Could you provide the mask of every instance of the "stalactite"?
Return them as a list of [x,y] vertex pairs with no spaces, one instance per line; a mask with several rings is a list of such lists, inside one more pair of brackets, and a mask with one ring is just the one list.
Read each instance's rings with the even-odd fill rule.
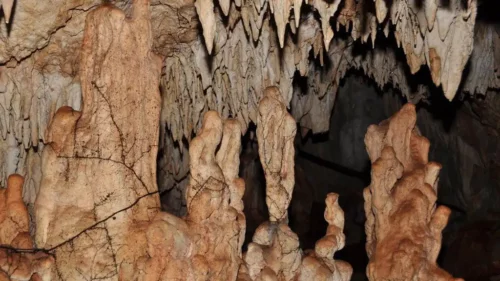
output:
[[[392,1],[389,8],[385,0],[376,0],[374,4],[367,0],[361,0],[356,5],[351,1],[346,1],[344,6],[337,20],[343,25],[353,22],[352,36],[356,41],[359,37],[364,44],[370,36],[374,47],[377,33],[377,22],[384,25],[387,15],[394,26],[394,32],[398,45],[402,47],[406,56],[408,65],[413,74],[417,72],[423,64],[433,65],[429,53],[431,49],[436,50],[440,65],[431,69],[434,83],[438,86],[442,85],[446,97],[450,100],[454,97],[460,83],[463,70],[472,51],[477,2],[470,0],[464,9],[459,0],[453,0],[443,6],[437,5],[434,0],[428,0],[422,9],[416,1],[400,0]],[[336,13],[342,0],[337,0],[330,2],[315,0],[309,3],[320,15],[322,35],[325,51],[329,50],[331,41],[334,35],[330,20]],[[273,0],[269,2],[269,9],[273,16],[277,31],[279,46],[286,49],[286,28],[294,2]],[[198,8],[199,19],[202,23],[206,46],[210,55],[212,49],[213,35],[217,24],[214,20],[213,5],[211,0],[200,2],[208,7],[202,11]],[[254,13],[242,15],[246,26],[261,26],[255,23],[263,20]],[[300,28],[301,22],[300,8],[301,2],[294,9],[295,26],[292,31]],[[374,6],[375,14],[370,13],[370,5]],[[437,17],[438,28],[433,28]],[[254,41],[256,32],[252,30]],[[262,6],[267,7],[265,0]],[[250,33],[249,28],[245,30]]]
[[[174,141],[190,140],[192,132],[200,128],[203,114],[209,110],[217,110],[224,118],[233,113],[242,126],[244,133],[249,122],[256,122],[257,104],[266,86],[278,86],[284,97],[286,106],[293,109],[293,116],[305,127],[317,132],[326,130],[328,122],[325,113],[333,106],[336,86],[349,68],[361,69],[381,86],[391,83],[413,102],[425,97],[425,87],[411,88],[408,83],[407,64],[413,72],[428,64],[435,85],[442,85],[448,98],[452,98],[460,81],[461,74],[472,48],[472,37],[476,15],[476,1],[471,1],[464,8],[454,0],[444,7],[437,1],[425,1],[421,8],[414,1],[394,0],[382,23],[378,24],[376,6],[383,7],[383,2],[345,0],[328,3],[322,1],[222,1],[218,3],[203,1],[196,3],[213,7],[197,14],[195,1],[185,0],[167,4],[157,0],[152,3],[153,50],[165,58],[162,73],[163,112],[161,122],[166,123]],[[3,141],[9,133],[14,135],[20,150],[28,150],[34,147],[41,153],[47,127],[59,107],[66,105],[80,111],[81,93],[78,70],[79,54],[85,15],[102,1],[94,0],[55,1],[51,7],[28,1],[17,1],[11,25],[0,25],[0,131]],[[375,40],[375,34],[382,31],[387,37],[391,30],[406,54],[407,62],[403,64],[397,60],[393,50],[377,48],[363,56],[355,54],[352,47],[360,41]],[[476,65],[462,84],[465,92],[484,94],[487,88],[499,88],[498,76],[481,75],[483,66],[491,70],[490,61],[474,59]],[[318,85],[310,95],[292,87],[297,73]],[[499,36],[492,36],[485,40],[475,39],[475,43],[496,54],[499,44],[492,44]],[[25,158],[35,154],[21,152],[15,172],[22,173],[33,168],[21,166],[34,161]],[[338,30],[344,25],[352,38],[339,37],[329,38],[333,33],[329,23]],[[113,1],[120,7],[130,11],[130,2]],[[0,173],[0,182],[5,183],[8,173]],[[213,42],[211,56],[207,49],[207,42]],[[199,18],[203,19],[201,34],[198,28]],[[280,30],[275,27],[275,17],[279,18]],[[323,62],[332,62],[334,67],[328,69]],[[319,59],[321,66],[311,58]],[[207,39],[201,35],[208,32]]]

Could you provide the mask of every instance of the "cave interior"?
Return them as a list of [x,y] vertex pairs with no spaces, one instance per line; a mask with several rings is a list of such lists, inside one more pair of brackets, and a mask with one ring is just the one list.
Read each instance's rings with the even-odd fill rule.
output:
[[303,281],[307,280],[352,281],[500,281],[500,19],[496,0],[277,0],[1,0],[0,27],[0,281],[126,280]]

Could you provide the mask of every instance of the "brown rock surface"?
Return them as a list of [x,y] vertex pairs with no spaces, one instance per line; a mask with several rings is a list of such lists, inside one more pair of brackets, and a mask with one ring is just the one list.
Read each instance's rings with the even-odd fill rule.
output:
[[134,4],[131,18],[127,18],[122,11],[106,4],[88,14],[81,53],[80,72],[83,100],[82,112],[76,112],[68,107],[59,108],[46,135],[51,143],[45,148],[42,160],[43,179],[35,205],[37,246],[52,251],[56,257],[57,280],[118,280],[118,275],[131,276],[137,259],[148,254],[144,229],[158,211],[159,205],[156,182],[156,161],[160,107],[160,97],[158,88],[161,62],[151,51],[152,41],[149,13],[149,1],[137,0]]
[[27,209],[22,199],[22,194],[23,178],[15,174],[9,176],[7,189],[0,188],[0,280],[4,281],[17,280],[41,280],[46,281],[51,280],[52,276],[51,268],[53,264],[53,258],[45,253],[33,250],[33,242],[29,232],[29,218]]
[[275,87],[270,87],[265,90],[263,98],[259,103],[259,111],[257,127],[257,137],[259,145],[259,154],[261,163],[263,167],[266,180],[266,201],[269,211],[269,221],[262,224],[257,228],[244,258],[250,280],[293,280],[300,269],[302,253],[297,235],[288,227],[288,219],[287,210],[291,199],[295,181],[294,172],[294,148],[293,143],[296,132],[296,125],[294,119],[287,111],[279,89]]
[[286,109],[279,89],[275,87],[269,87],[265,90],[263,99],[259,102],[259,111],[257,127],[257,137],[259,145],[259,154],[266,178],[266,202],[269,209],[270,221],[265,222],[258,227],[244,256],[245,265],[240,271],[239,280],[331,280],[340,281],[349,280],[353,269],[345,262],[335,263],[332,256],[337,250],[343,248],[345,237],[343,233],[344,217],[337,201],[337,196],[333,194],[329,195],[326,201],[328,206],[325,212],[325,218],[330,225],[326,236],[316,244],[316,252],[303,260],[298,237],[289,227],[287,212],[292,196],[295,180],[294,172],[295,154],[293,141],[296,133],[296,122]]
[[136,275],[144,274],[138,280],[235,280],[241,261],[241,248],[243,243],[245,230],[245,219],[242,212],[243,208],[242,198],[244,191],[244,182],[238,177],[241,128],[236,120],[228,120],[223,123],[217,112],[210,111],[204,115],[203,126],[196,137],[192,141],[190,147],[190,157],[191,177],[187,192],[188,213],[184,220],[164,212],[158,213],[147,231],[149,257],[140,262]]
[[336,261],[333,259],[336,252],[344,247],[345,243],[345,236],[343,232],[344,224],[344,214],[338,203],[338,195],[334,193],[329,193],[325,201],[327,206],[325,210],[324,216],[329,225],[326,234],[323,238],[316,242],[314,252],[309,253],[302,261],[301,271],[297,279],[299,281],[315,280],[344,281],[349,281],[353,271],[352,267],[347,263],[343,261]]
[[365,143],[372,165],[372,178],[370,186],[364,191],[365,203],[365,209],[367,220],[365,226],[367,237],[366,249],[370,260],[367,270],[368,279],[372,281],[395,280],[457,280],[436,265],[437,259],[441,245],[441,232],[447,223],[450,211],[447,207],[441,206],[436,208],[438,174],[441,167],[438,163],[428,161],[429,141],[419,133],[418,129],[415,125],[416,117],[415,106],[407,103],[403,108],[389,119],[378,125],[373,125],[369,127],[365,137]]

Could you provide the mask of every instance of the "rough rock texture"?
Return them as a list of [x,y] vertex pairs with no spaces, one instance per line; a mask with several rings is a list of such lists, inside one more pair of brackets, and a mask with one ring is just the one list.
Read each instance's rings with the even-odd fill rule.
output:
[[161,60],[151,52],[152,44],[152,34],[150,24],[149,1],[136,0],[130,18],[126,18],[122,10],[106,5],[93,11],[87,16],[80,62],[80,80],[83,96],[82,111],[78,112],[69,107],[63,107],[58,110],[47,132],[48,146],[44,149],[42,159],[42,182],[35,204],[37,246],[53,252],[56,259],[56,280],[85,280],[94,279],[117,280],[119,275],[131,276],[135,262],[140,257],[147,255],[144,228],[159,210],[156,180],[156,160],[158,136],[158,122],[160,115],[160,97],[158,88],[161,65]]
[[[307,4],[300,1],[218,1],[179,1],[153,0],[150,7],[154,52],[163,56],[161,134],[172,140],[161,139],[160,149],[176,142],[176,148],[162,150],[164,160],[160,161],[160,188],[166,201],[175,202],[184,194],[187,183],[185,170],[176,167],[187,167],[188,156],[182,152],[187,142],[200,127],[203,114],[209,110],[217,110],[223,118],[234,116],[241,123],[244,133],[249,122],[257,122],[257,105],[266,86],[276,86],[280,88],[287,106],[292,108],[292,114],[303,126],[317,133],[328,130],[328,117],[335,101],[335,95],[341,79],[349,68],[361,69],[381,86],[392,84],[413,102],[426,98],[426,86],[415,82],[411,73],[425,64],[432,66],[433,75],[447,90],[447,96],[453,95],[470,48],[475,18],[476,0],[461,7],[457,1],[394,1],[384,14],[384,1],[334,1],[329,4],[318,0]],[[19,173],[25,177],[24,198],[31,210],[40,184],[40,156],[46,142],[45,132],[58,108],[67,105],[76,110],[81,110],[81,89],[79,81],[79,53],[86,14],[103,1],[93,0],[50,1],[50,5],[33,0],[15,1],[11,24],[0,26],[0,180],[3,185],[10,173]],[[471,69],[461,82],[466,93],[483,94],[486,88],[499,87],[498,66],[500,62],[498,31],[489,23],[476,24]],[[132,1],[109,1],[129,13]],[[200,14],[204,26],[212,25],[201,30],[196,7],[214,6],[212,11],[204,9]],[[210,56],[205,45],[207,32],[213,35],[213,49]],[[168,208],[180,215],[186,212],[185,202]],[[389,46],[401,45],[404,55],[400,58],[398,49],[384,46],[384,36],[389,36]],[[377,38],[374,50],[366,50],[369,44],[360,44]],[[310,87],[295,87],[299,79],[305,80]],[[345,35],[343,25],[351,32]],[[385,17],[382,24],[376,23]]]
[[238,176],[241,129],[238,123],[234,120],[226,120],[224,123],[216,112],[211,111],[205,114],[203,125],[196,138],[191,141],[190,158],[191,175],[187,191],[187,215],[183,220],[165,212],[159,212],[147,230],[148,250],[149,257],[145,258],[139,262],[134,276],[140,280],[235,280],[241,261],[241,248],[243,244],[245,229],[245,218],[242,212],[243,208],[242,198],[245,184]]
[[47,281],[52,280],[52,275],[51,268],[54,262],[52,257],[43,252],[33,251],[33,242],[29,232],[29,220],[28,211],[23,201],[22,196],[23,178],[15,174],[9,176],[7,189],[0,188],[0,280],[4,281],[17,280],[34,280]]
[[[431,143],[428,158],[442,164],[439,179],[438,203],[450,207],[452,212],[447,225],[443,232],[442,246],[438,263],[448,272],[469,281],[495,280],[499,273],[495,269],[500,256],[498,233],[495,229],[500,211],[500,179],[499,175],[500,143],[500,117],[498,109],[500,105],[500,94],[490,90],[484,97],[477,96],[450,103],[442,96],[432,94],[428,104],[424,103],[417,104],[417,122],[419,130]],[[362,257],[366,254],[365,250],[363,196],[362,191],[369,183],[370,161],[365,150],[360,150],[364,145],[364,138],[368,124],[377,124],[399,110],[406,101],[393,89],[378,90],[376,85],[360,73],[350,73],[339,88],[330,123],[329,135],[308,135],[305,141],[297,141],[296,149],[299,153],[295,164],[302,167],[317,194],[315,205],[319,205],[328,192],[339,193],[339,203],[345,213],[345,223],[346,245],[340,254],[342,259],[347,261],[354,267],[353,280],[364,280],[367,262]],[[314,224],[321,227],[314,232],[322,234],[327,227],[321,224],[322,219],[316,215],[317,220]],[[316,241],[319,235],[310,239]]]
[[296,132],[296,125],[291,115],[287,112],[279,90],[275,87],[270,87],[265,90],[263,99],[259,102],[259,114],[257,126],[257,137],[259,145],[259,154],[266,180],[266,202],[269,209],[269,221],[263,223],[257,228],[247,251],[244,256],[245,265],[240,269],[239,280],[298,280],[314,280],[343,280],[349,280],[353,269],[345,262],[336,263],[333,259],[333,254],[339,249],[343,248],[345,237],[343,233],[343,213],[337,203],[337,195],[333,194],[329,195],[326,200],[328,208],[325,212],[325,218],[330,225],[326,236],[316,244],[316,253],[307,257],[303,260],[298,237],[289,227],[287,210],[290,202],[295,182],[294,171],[294,148],[293,144]]
[[294,173],[294,148],[293,143],[296,132],[296,125],[294,119],[287,111],[279,89],[275,87],[270,87],[265,90],[264,96],[259,104],[259,111],[257,127],[257,138],[259,145],[259,154],[266,180],[266,201],[269,211],[269,221],[263,223],[256,230],[244,258],[247,273],[251,280],[293,280],[300,270],[302,252],[300,248],[298,236],[288,227],[288,216],[287,211],[292,195],[295,180]]
[[259,144],[259,154],[261,162],[266,178],[266,202],[269,209],[270,219],[271,222],[280,222],[287,219],[287,209],[290,203],[295,180],[294,165],[294,159],[295,153],[294,144],[294,140],[296,132],[296,124],[294,119],[287,111],[278,88],[274,87],[270,87],[265,90],[264,97],[259,104],[259,112],[257,124],[257,137]]
[[[472,51],[473,43],[473,33],[476,15],[477,1],[468,0],[464,9],[459,0],[454,0],[439,4],[432,0],[423,5],[417,1],[399,0],[389,2],[391,6],[384,0],[371,1],[360,0],[355,5],[353,1],[345,1],[344,7],[339,13],[348,17],[340,18],[335,26],[352,24],[352,38],[366,42],[370,36],[374,46],[379,23],[387,36],[392,24],[394,27],[393,31],[398,45],[403,48],[411,73],[416,73],[424,63],[430,68],[434,83],[438,86],[442,85],[443,90],[447,98],[451,100],[457,91],[465,65]],[[302,1],[247,1],[242,5],[235,1],[226,0],[220,5],[225,15],[229,13],[229,17],[242,17],[247,34],[257,41],[265,29],[266,12],[269,8],[276,25],[277,35],[280,47],[284,48],[286,39],[293,40],[286,37],[286,28],[290,21],[291,33],[300,32],[301,24],[301,14]],[[206,45],[209,55],[219,39],[215,35],[217,28],[217,11],[214,11],[214,1],[208,0],[201,0],[196,3]],[[328,2],[317,0],[307,4],[311,5],[318,13],[321,24],[321,36],[324,49],[328,52],[334,33],[330,20],[336,13],[342,1],[338,0]],[[313,28],[306,33],[320,33]],[[294,8],[293,19],[289,11]]]
[[450,211],[447,207],[441,206],[436,209],[437,189],[437,179],[441,166],[437,163],[428,161],[429,141],[421,135],[415,126],[416,122],[415,106],[407,103],[403,108],[389,119],[377,126],[373,125],[369,127],[365,138],[365,142],[372,165],[372,180],[370,186],[364,192],[367,221],[365,226],[367,237],[366,249],[370,260],[367,270],[368,280],[463,280],[454,278],[435,264],[441,247],[442,231],[447,223]]
[[352,273],[352,268],[348,263],[341,261],[336,261],[333,259],[336,252],[344,247],[345,243],[345,236],[343,232],[344,224],[344,214],[338,203],[338,195],[334,193],[329,193],[325,201],[326,207],[324,216],[329,225],[325,236],[316,243],[314,251],[306,256],[303,260],[300,273],[297,279],[298,281],[317,280],[346,281],[350,280]]

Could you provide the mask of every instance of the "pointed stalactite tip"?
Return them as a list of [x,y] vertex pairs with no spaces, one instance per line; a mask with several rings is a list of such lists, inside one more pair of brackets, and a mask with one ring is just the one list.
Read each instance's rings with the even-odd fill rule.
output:
[[11,14],[14,3],[14,0],[2,0],[2,7],[6,24],[9,24],[10,22]]

